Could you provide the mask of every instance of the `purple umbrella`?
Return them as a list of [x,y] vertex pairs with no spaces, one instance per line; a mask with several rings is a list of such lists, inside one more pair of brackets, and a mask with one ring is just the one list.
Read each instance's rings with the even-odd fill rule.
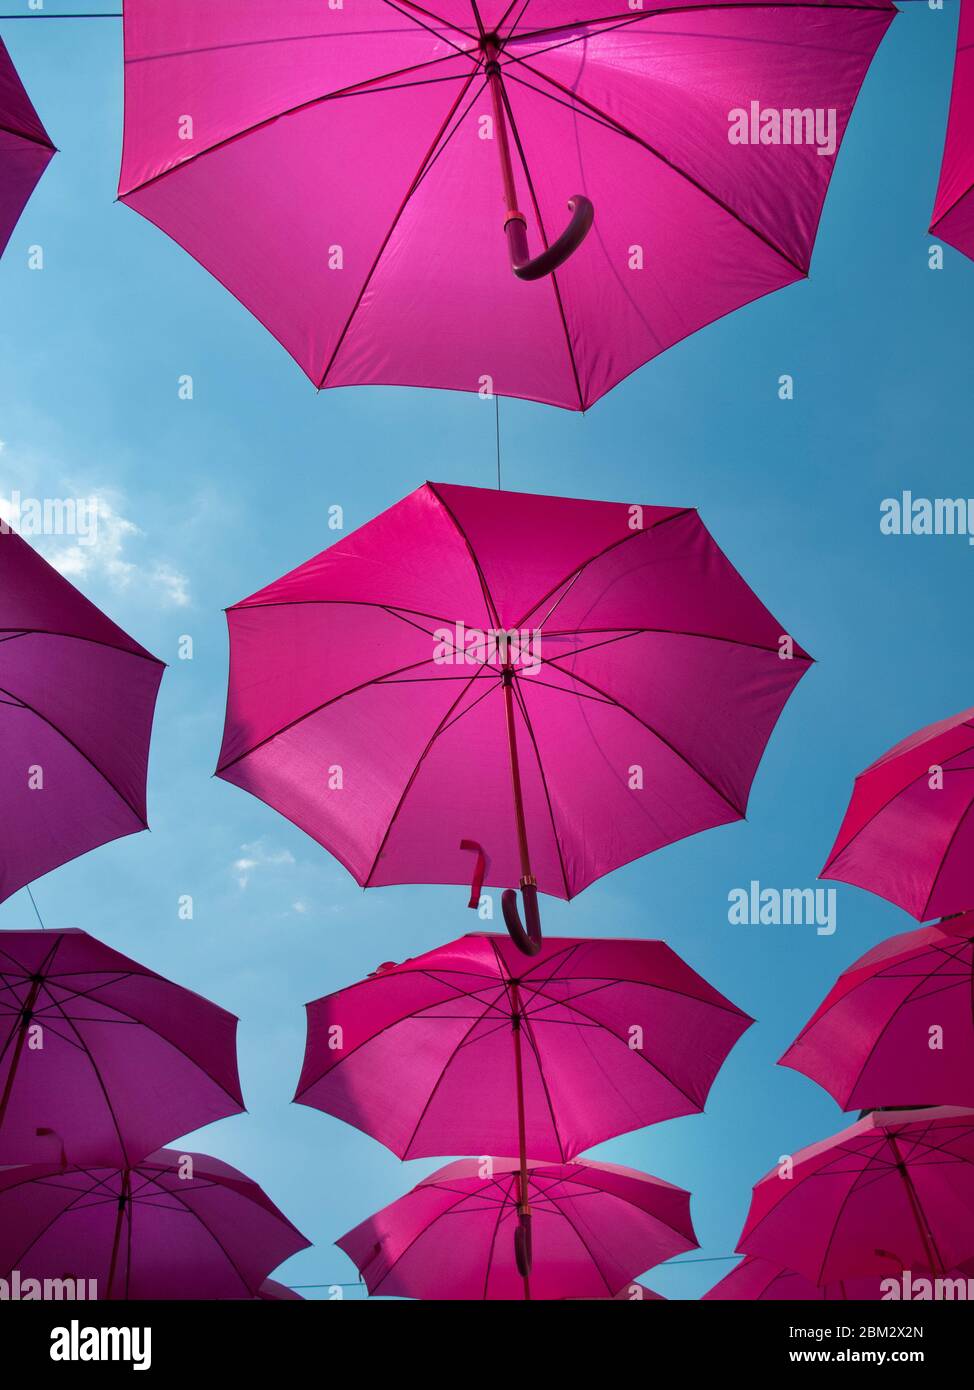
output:
[[310,1244],[289,1222],[258,1185],[237,1170],[212,1157],[164,1149],[123,1170],[110,1165],[75,1168],[36,1164],[0,1169],[0,1276],[23,1286],[25,1280],[94,1280],[98,1299],[224,1299],[257,1297],[268,1274],[279,1264]]
[[109,1160],[124,1166],[174,1138],[243,1109],[236,1059],[236,1018],[210,1002],[152,972],[79,930],[61,931],[11,931],[0,933],[0,1164],[56,1160],[62,1153],[70,1164]]
[[4,44],[0,40],[0,253],[5,248],[27,202],[53,155],[56,151],[21,82]]
[[0,528],[0,821],[4,828],[0,859],[0,902],[42,874],[106,842],[146,829],[146,778],[149,742],[155,701],[164,665],[116,626],[16,534]]

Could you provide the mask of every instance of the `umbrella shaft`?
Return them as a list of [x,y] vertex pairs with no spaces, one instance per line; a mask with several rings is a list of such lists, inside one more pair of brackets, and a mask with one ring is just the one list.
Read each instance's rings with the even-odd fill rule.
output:
[[500,161],[505,203],[508,213],[517,212],[517,202],[504,103],[502,80],[500,74],[498,61],[498,50],[495,44],[488,42],[485,48],[487,64],[487,77],[492,99],[494,118],[494,127]]
[[111,1301],[119,1252],[123,1222],[128,1204],[128,1199],[130,1187],[130,1176],[127,1169],[123,1173],[113,1238],[113,1242],[106,1294],[106,1299]]
[[0,1103],[0,1126],[2,1126],[10,1098],[15,1077],[25,1044],[30,1018],[40,990],[40,982],[35,980],[31,986],[19,1026],[14,1050]]
[[503,684],[512,786],[520,866],[522,879],[532,880],[532,875],[529,852],[517,747],[513,689],[513,671],[509,668],[505,668],[505,676]]

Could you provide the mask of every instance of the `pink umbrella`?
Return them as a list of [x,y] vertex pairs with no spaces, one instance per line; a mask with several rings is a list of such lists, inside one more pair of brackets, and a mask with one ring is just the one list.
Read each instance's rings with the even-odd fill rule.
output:
[[288,1221],[258,1185],[227,1164],[208,1156],[165,1149],[122,1171],[108,1165],[74,1168],[38,1164],[0,1169],[0,1270],[4,1279],[56,1279],[95,1280],[99,1299],[228,1299],[256,1297],[267,1275],[279,1264],[310,1244]]
[[[822,1287],[815,1285],[802,1275],[759,1258],[748,1257],[703,1296],[704,1301],[881,1301],[887,1291],[884,1282],[896,1274],[891,1265],[886,1275],[840,1280]],[[966,1277],[958,1271],[949,1277]]]
[[108,841],[146,829],[146,774],[153,710],[164,666],[112,622],[5,525],[0,531],[0,816],[4,829],[0,861],[0,901],[46,872]]
[[882,941],[847,969],[780,1062],[810,1077],[830,1093],[844,1110],[924,1104],[974,1106],[974,1022],[971,1005],[974,992],[974,912]]
[[904,1271],[931,1272],[939,1276],[974,1257],[974,1110],[940,1107],[927,1110],[903,1110],[870,1114],[839,1134],[796,1153],[789,1165],[781,1164],[757,1183],[738,1250],[803,1274],[817,1285],[863,1276],[888,1276]]
[[604,1139],[666,1119],[702,1110],[711,1085],[728,1052],[752,1021],[710,986],[661,941],[546,939],[541,952],[528,962],[506,936],[474,934],[398,965],[385,965],[366,980],[308,1005],[308,1045],[295,1099],[340,1118],[380,1140],[402,1159],[477,1151],[517,1153],[562,1163]]
[[107,1159],[124,1166],[176,1137],[243,1109],[236,1059],[236,1018],[210,1002],[148,970],[81,931],[7,931],[0,934],[0,1165],[41,1161],[64,1154],[66,1162],[76,1165]]
[[974,709],[970,709],[911,734],[857,777],[854,792],[839,833],[821,876],[859,886],[890,900],[920,920],[950,916],[974,907]]
[[604,873],[687,835],[741,818],[762,752],[785,702],[811,663],[726,560],[693,510],[557,498],[427,483],[374,521],[230,610],[231,665],[226,725],[217,774],[274,806],[331,851],[362,885],[468,881],[477,851],[473,906],[481,883],[521,882],[532,942],[523,936],[513,889],[504,894],[505,921],[528,948],[538,944],[537,891],[569,899]]
[[589,1300],[578,1300],[574,1299],[565,1301],[667,1301],[664,1296],[657,1293],[641,1283],[633,1282],[624,1285],[615,1295],[602,1295],[599,1299]]
[[943,160],[930,231],[974,259],[974,98],[974,9],[968,0],[961,0],[955,69]]
[[584,410],[638,366],[715,319],[805,276],[835,158],[865,74],[896,9],[890,0],[780,0],[772,6],[745,0],[659,0],[638,10],[615,1],[434,0],[433,6],[365,0],[333,9],[316,0],[168,0],[125,0],[125,137],[119,197],[181,244],[272,331],[318,387],[393,384],[496,392]]
[[45,169],[56,151],[21,82],[4,44],[0,40],[0,253],[5,248],[26,204]]
[[[517,1161],[503,1159],[463,1160],[452,1163],[425,1179],[406,1195],[356,1227],[337,1242],[357,1266],[371,1294],[440,1300],[610,1298],[645,1269],[696,1246],[686,1191],[634,1170],[589,1160],[561,1165],[530,1164],[527,1192],[522,1191]],[[525,1275],[509,1234],[513,1227],[519,1232],[527,1206],[533,1217],[533,1270]]]

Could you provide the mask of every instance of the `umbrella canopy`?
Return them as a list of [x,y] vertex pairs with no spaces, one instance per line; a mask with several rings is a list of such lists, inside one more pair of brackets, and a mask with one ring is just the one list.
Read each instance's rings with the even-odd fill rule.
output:
[[806,1074],[826,1089],[845,1110],[911,1105],[974,1105],[974,1019],[970,1005],[974,994],[974,912],[891,938],[872,949],[846,970],[781,1060],[781,1064]]
[[236,1059],[236,1018],[210,1002],[152,972],[79,930],[61,931],[6,931],[0,934],[0,1165],[56,1159],[62,1152],[73,1165],[108,1159],[122,1166],[199,1127],[243,1109]]
[[940,1108],[873,1113],[837,1135],[794,1154],[791,1168],[775,1168],[756,1185],[738,1251],[800,1272],[817,1285],[864,1276],[889,1276],[904,1270],[942,1275],[974,1257],[974,1109]]
[[481,878],[569,899],[606,872],[689,834],[740,819],[764,748],[784,704],[811,664],[725,558],[693,510],[586,501],[427,483],[380,517],[228,611],[231,658],[226,726],[217,774],[274,806],[331,851],[364,887],[409,882],[470,882],[473,845],[485,848]]
[[125,1169],[96,1165],[81,1169],[37,1164],[0,1169],[0,1272],[8,1281],[15,1270],[22,1286],[24,1279],[95,1279],[99,1299],[232,1299],[256,1297],[267,1275],[279,1264],[310,1244],[287,1220],[258,1185],[227,1164],[209,1156],[164,1149]]
[[854,792],[837,838],[821,876],[860,886],[895,903],[919,920],[951,916],[974,907],[974,715],[973,708],[917,731],[895,746],[856,778]]
[[4,828],[0,859],[0,901],[46,872],[108,841],[146,829],[146,781],[149,743],[155,701],[164,666],[113,623],[13,531],[0,530],[0,815]]
[[661,941],[546,939],[541,952],[528,962],[507,936],[473,934],[399,965],[386,965],[366,980],[308,1005],[308,1045],[295,1099],[337,1116],[379,1139],[402,1159],[480,1151],[516,1153],[521,1143],[536,1158],[562,1162],[601,1141],[657,1121],[702,1110],[708,1091],[728,1052],[752,1021],[710,986]]
[[417,1185],[412,1191],[361,1224],[336,1242],[357,1266],[371,1294],[440,1300],[610,1298],[647,1268],[697,1246],[689,1212],[689,1194],[682,1189],[630,1169],[589,1160],[561,1165],[529,1164],[529,1201],[533,1217],[533,1270],[528,1278],[519,1271],[510,1234],[518,1221],[521,1201],[516,1160],[464,1160],[449,1164]]
[[5,248],[27,202],[53,155],[56,151],[21,82],[4,44],[0,40],[0,253]]
[[[761,1259],[748,1257],[703,1296],[704,1301],[881,1301],[887,1291],[883,1286],[887,1279],[897,1277],[900,1271],[891,1266],[883,1277],[874,1276],[840,1280],[822,1287],[814,1284],[802,1275]],[[965,1278],[959,1270],[949,1277]]]
[[970,0],[961,0],[956,57],[944,154],[930,231],[974,259],[974,6]]
[[[181,244],[273,332],[318,387],[380,383],[494,392],[583,410],[640,365],[713,320],[805,276],[836,155],[870,61],[895,12],[891,0],[754,3],[750,0],[657,0],[638,9],[608,0],[481,0],[389,5],[376,0],[329,8],[317,0],[168,0],[125,0],[125,135],[119,197]],[[532,286],[511,276],[515,272],[544,277]]]

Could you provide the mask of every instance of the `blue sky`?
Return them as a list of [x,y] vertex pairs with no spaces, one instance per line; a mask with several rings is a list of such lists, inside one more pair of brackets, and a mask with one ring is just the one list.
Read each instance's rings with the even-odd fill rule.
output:
[[[241,1074],[249,1113],[201,1131],[188,1146],[219,1155],[255,1177],[315,1244],[280,1275],[297,1286],[355,1281],[354,1267],[330,1242],[437,1166],[428,1159],[403,1165],[374,1141],[327,1116],[289,1104],[303,1054],[304,1002],[476,927],[457,888],[361,889],[322,849],[256,800],[212,777],[222,731],[227,655],[224,608],[328,545],[327,507],[339,502],[351,530],[428,478],[489,486],[495,481],[493,404],[459,394],[374,388],[316,394],[292,360],[220,286],[164,235],[115,201],[122,118],[119,21],[64,23],[0,22],[0,32],[59,150],[0,261],[0,496],[99,495],[109,508],[94,550],[79,558],[54,538],[43,543],[89,596],[169,665],[158,706],[149,787],[151,832],[102,849],[40,880],[34,894],[48,926],[79,926],[239,1014]],[[613,874],[570,904],[546,904],[549,934],[661,937],[758,1021],[728,1060],[705,1113],[606,1143],[597,1153],[691,1188],[700,1256],[653,1272],[647,1281],[669,1297],[696,1298],[727,1270],[753,1184],[780,1156],[843,1126],[843,1116],[824,1091],[774,1063],[845,965],[881,938],[914,925],[892,905],[839,885],[837,932],[820,938],[811,927],[729,926],[726,896],[736,886],[811,887],[830,847],[856,772],[907,732],[973,704],[969,654],[971,549],[963,537],[882,537],[879,504],[888,495],[973,496],[970,447],[974,266],[947,247],[943,271],[929,270],[927,227],[938,175],[953,59],[956,0],[935,12],[922,2],[904,5],[874,63],[839,158],[809,279],[702,331],[625,381],[585,417],[524,403],[501,403],[504,485],[520,490],[697,506],[720,544],[778,618],[819,661],[789,704],[755,782],[748,822],[699,835]],[[34,925],[25,894],[0,905],[0,929]],[[780,374],[795,376],[795,401],[777,399]],[[44,271],[27,270],[29,245],[44,246]],[[180,635],[193,636],[194,660],[176,659]],[[178,919],[177,899],[191,893],[195,920]],[[178,378],[193,374],[194,400],[178,399]]]

